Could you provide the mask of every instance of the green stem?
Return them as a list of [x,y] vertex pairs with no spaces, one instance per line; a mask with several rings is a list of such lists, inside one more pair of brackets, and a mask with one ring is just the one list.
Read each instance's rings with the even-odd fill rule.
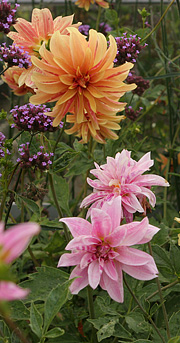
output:
[[[58,202],[55,190],[52,174],[49,173],[48,176],[49,174],[49,181],[51,189],[52,194],[56,208],[58,212],[59,217],[62,218],[62,212]],[[70,237],[69,233],[65,224],[63,222],[63,228],[66,240],[68,242],[70,241]]]
[[[21,195],[23,193],[24,189],[24,183],[25,169],[23,169],[21,177]],[[21,209],[21,222],[24,222],[24,203],[22,200]]]
[[[93,291],[92,289],[88,284],[87,289],[88,304],[89,312],[89,318],[91,319],[95,319],[94,305],[93,300]],[[92,333],[91,342],[93,343],[97,343],[96,332],[95,328],[93,326],[92,328]]]
[[156,325],[149,314],[145,311],[138,299],[136,297],[134,293],[128,284],[126,280],[125,276],[123,276],[124,282],[131,295],[132,295],[135,301],[143,313],[151,323],[153,326],[155,330],[161,339],[163,343],[166,343],[164,339]]
[[12,321],[10,317],[8,317],[8,316],[2,308],[0,306],[0,311],[3,319],[8,326],[11,330],[11,331],[15,333],[16,335],[20,340],[20,342],[26,343],[30,343],[29,342],[26,337],[25,337],[23,333],[16,324]]
[[33,261],[35,266],[38,267],[40,267],[40,265],[33,253],[33,252],[30,246],[27,247],[29,248],[27,248],[32,260]]
[[[169,288],[170,288],[179,283],[179,280],[178,279],[173,282],[161,288],[161,292],[167,290]],[[145,301],[147,301],[154,297],[157,293],[158,295],[158,290],[156,291],[146,298]]]
[[99,5],[98,12],[96,23],[96,31],[100,30],[99,29],[99,25],[101,14],[101,8]]
[[[162,307],[164,319],[166,327],[168,340],[171,338],[170,334],[170,330],[169,325],[168,318],[165,305],[164,303],[164,299],[162,293],[161,287],[158,276],[156,279],[156,281],[158,289],[159,296],[160,298],[160,302]],[[153,254],[151,244],[152,243],[148,242],[148,246],[149,250],[151,256],[153,257]]]
[[169,9],[175,1],[176,0],[172,0],[171,2],[167,7],[160,19],[151,32],[142,39],[141,42],[142,43],[147,40],[147,37],[148,39],[150,35],[151,37],[151,35],[158,27],[162,21]]
[[13,141],[21,135],[24,131],[23,129],[22,131],[18,132],[12,139]]
[[1,71],[3,72],[0,72],[0,76],[1,75],[9,68],[9,66],[7,67],[6,68]]

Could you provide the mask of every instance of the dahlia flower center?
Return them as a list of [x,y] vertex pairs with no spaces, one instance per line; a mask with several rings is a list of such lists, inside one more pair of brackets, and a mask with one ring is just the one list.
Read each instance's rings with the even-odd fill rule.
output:
[[116,179],[112,179],[109,183],[109,186],[113,188],[113,191],[119,194],[121,193],[121,182],[120,181]]
[[97,258],[101,258],[105,260],[107,260],[109,256],[109,252],[111,251],[111,247],[107,244],[103,244],[99,246],[98,245],[96,249],[96,253],[95,253]]
[[88,83],[90,79],[90,78],[89,74],[85,75],[82,74],[80,70],[79,65],[76,72],[76,75],[73,80],[73,84],[70,87],[70,89],[79,88],[78,90],[81,95],[82,93],[82,88],[87,88]]

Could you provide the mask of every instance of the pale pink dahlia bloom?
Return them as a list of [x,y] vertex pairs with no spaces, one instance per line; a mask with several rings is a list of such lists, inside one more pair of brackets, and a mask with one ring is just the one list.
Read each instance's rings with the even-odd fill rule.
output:
[[124,149],[121,153],[116,154],[115,158],[107,157],[107,163],[100,166],[96,163],[95,164],[96,169],[91,170],[90,173],[94,175],[98,180],[92,180],[87,177],[87,183],[94,188],[92,193],[83,200],[80,207],[86,207],[92,204],[87,214],[87,218],[90,215],[92,208],[101,208],[104,202],[108,201],[120,195],[122,198],[122,202],[123,216],[126,217],[127,222],[133,221],[133,214],[137,211],[143,213],[145,209],[142,206],[145,197],[147,197],[151,206],[154,207],[156,202],[156,198],[153,192],[150,190],[151,186],[162,186],[166,187],[170,185],[163,177],[152,174],[141,175],[145,172],[149,170],[154,163],[154,161],[150,159],[150,152],[147,153],[137,162],[131,158],[131,152]]
[[[12,262],[23,253],[33,236],[38,234],[40,232],[40,228],[38,224],[32,222],[26,223],[22,223],[14,226],[8,230],[4,231],[4,223],[0,222],[0,264],[9,264]],[[7,301],[21,299],[27,296],[29,290],[21,288],[12,282],[8,281],[0,280],[0,301],[3,300]]]
[[71,253],[67,253],[61,256],[57,267],[72,266],[77,265],[73,270],[70,276],[70,279],[77,277],[70,286],[70,290],[74,295],[89,284],[94,289],[99,285],[106,290],[112,299],[118,302],[123,302],[123,278],[122,271],[123,271],[135,278],[141,280],[150,280],[157,277],[158,271],[152,256],[138,249],[131,248],[132,245],[139,244],[143,244],[149,242],[154,235],[159,229],[149,224],[147,216],[140,222],[134,222],[120,226],[121,218],[121,196],[103,204],[102,209],[92,209],[91,214],[91,223],[84,219],[78,217],[74,218],[62,218],[61,221],[67,224],[74,238],[66,245],[66,250],[71,250]]

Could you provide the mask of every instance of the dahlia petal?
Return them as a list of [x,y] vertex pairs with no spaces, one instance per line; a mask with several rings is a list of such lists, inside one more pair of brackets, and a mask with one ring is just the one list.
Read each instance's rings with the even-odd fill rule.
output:
[[96,245],[101,243],[101,240],[95,237],[90,236],[86,236],[85,235],[74,238],[70,241],[66,247],[66,250],[80,250],[85,252],[89,251],[88,252],[92,250],[92,246]]
[[162,177],[161,176],[152,174],[149,175],[145,174],[147,175],[142,175],[138,176],[134,181],[139,184],[137,185],[148,187],[155,186],[159,186],[168,187],[169,185],[168,181]]
[[88,276],[89,284],[94,290],[97,287],[100,281],[100,269],[98,260],[93,260],[95,261],[91,262],[88,268]]
[[100,284],[100,285],[103,289],[107,291],[110,297],[114,300],[121,303],[124,301],[123,282],[122,272],[121,267],[119,263],[117,263],[118,271],[118,281],[115,281],[110,278],[109,277],[104,271],[101,277]]
[[133,193],[129,194],[127,196],[123,196],[122,199],[123,206],[131,213],[133,213],[137,211],[140,212],[144,212],[144,210],[141,205],[137,198],[136,197]]
[[87,267],[90,263],[96,259],[96,258],[93,253],[93,249],[92,252],[87,252],[85,253],[83,252],[84,255],[83,256],[80,263],[80,268],[83,269]]
[[132,248],[121,246],[123,247],[118,247],[116,251],[119,253],[116,257],[115,259],[121,263],[130,266],[141,266],[148,263],[149,261],[149,255],[146,253],[140,250]]
[[137,244],[139,244],[139,243],[143,238],[145,236],[149,226],[149,222],[147,217],[146,217],[140,222],[134,222],[122,225],[120,228],[120,230],[127,230],[127,233],[121,243],[122,246],[129,246]]
[[116,247],[122,244],[124,245],[124,241],[126,237],[127,233],[127,231],[125,225],[123,225],[115,228],[111,234],[105,237],[104,241],[112,247]]
[[115,265],[113,261],[114,260],[108,260],[108,261],[104,263],[104,271],[112,280],[117,281],[118,281],[118,275],[116,270]]
[[88,268],[83,269],[83,270],[78,266],[76,266],[71,273],[70,278],[71,279],[76,277],[78,278],[74,280],[69,288],[72,294],[78,294],[81,289],[85,288],[88,284]]
[[53,32],[54,32],[54,28],[52,15],[49,9],[47,8],[40,9],[36,8],[34,8],[32,14],[32,24],[34,28],[37,33],[37,37],[38,36],[42,39],[48,39]]
[[110,201],[104,203],[102,207],[102,210],[110,216],[111,220],[112,228],[113,230],[119,226],[121,221],[122,212],[121,207],[121,198],[120,196],[116,196],[118,197],[114,198]]
[[57,266],[58,267],[74,266],[75,265],[80,264],[82,257],[84,256],[84,252],[78,252],[76,253],[66,253],[61,256]]
[[102,191],[98,191],[100,192],[92,193],[89,195],[84,199],[83,200],[80,206],[80,208],[89,206],[91,203],[100,199],[103,198],[103,197],[108,195],[108,192]]
[[92,235],[97,237],[101,239],[103,239],[112,232],[112,225],[110,216],[102,210],[95,208],[91,210]]
[[141,266],[142,267],[137,266],[133,266],[122,264],[122,270],[124,271],[131,276],[139,280],[150,280],[157,277],[158,275],[158,271],[153,258],[152,257],[152,256],[147,254],[149,257],[149,262]]
[[75,217],[70,218],[61,218],[60,221],[65,223],[68,227],[71,232],[71,233],[73,236],[74,237],[78,237],[82,235],[91,235],[92,225],[86,220],[82,218],[77,217]]
[[149,224],[144,236],[137,244],[144,244],[150,241],[153,237],[160,229],[154,226]]

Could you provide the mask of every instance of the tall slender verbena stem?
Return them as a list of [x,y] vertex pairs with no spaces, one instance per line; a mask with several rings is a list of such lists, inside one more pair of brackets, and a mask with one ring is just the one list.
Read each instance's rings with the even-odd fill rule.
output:
[[[162,293],[161,287],[160,284],[159,279],[157,276],[156,281],[159,295],[162,308],[163,312],[164,319],[166,327],[168,340],[171,338],[170,334],[170,330],[169,325],[168,318],[165,305],[164,303],[164,299]],[[151,244],[152,243],[148,242],[148,246],[149,250],[151,256],[153,257],[153,254]]]

